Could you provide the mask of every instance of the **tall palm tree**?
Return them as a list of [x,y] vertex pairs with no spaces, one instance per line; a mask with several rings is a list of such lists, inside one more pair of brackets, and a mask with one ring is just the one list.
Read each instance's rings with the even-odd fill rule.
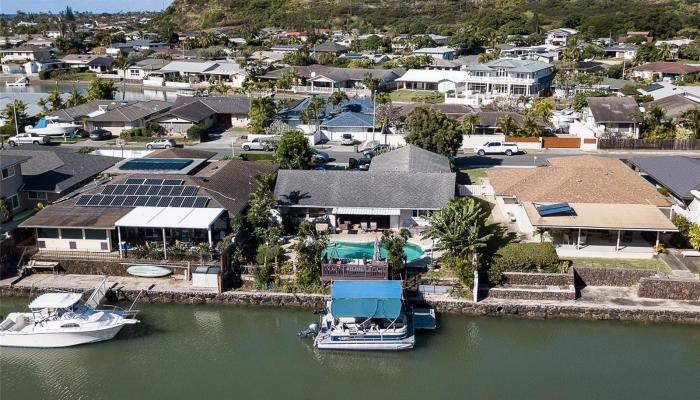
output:
[[541,130],[537,122],[533,116],[527,115],[524,120],[523,125],[523,131],[526,136],[535,137],[539,137],[541,133]]
[[475,133],[476,127],[479,122],[480,118],[479,114],[468,114],[463,117],[462,123],[462,128],[467,135],[472,135]]
[[497,127],[507,136],[511,134],[516,132],[518,128],[517,122],[513,119],[511,115],[507,114],[506,115],[498,119],[497,123]]
[[125,98],[125,81],[127,77],[126,72],[129,67],[133,65],[133,60],[130,60],[123,52],[119,52],[117,57],[113,63],[113,67],[122,72],[122,102]]
[[338,111],[341,104],[346,100],[347,100],[347,96],[346,93],[340,90],[336,90],[338,91],[335,91],[329,96],[328,101],[330,104],[334,106],[335,110]]
[[480,250],[486,247],[493,234],[488,223],[488,214],[474,198],[455,198],[446,207],[433,214],[429,219],[429,223],[421,235],[425,239],[431,239],[439,241],[435,244],[435,249],[444,251],[448,257],[467,258],[477,265]]

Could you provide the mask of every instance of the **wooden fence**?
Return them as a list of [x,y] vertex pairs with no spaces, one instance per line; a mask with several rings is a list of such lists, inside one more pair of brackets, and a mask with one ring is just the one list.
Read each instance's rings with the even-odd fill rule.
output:
[[580,148],[581,142],[581,138],[577,137],[543,137],[543,148]]
[[381,264],[362,265],[344,264],[322,264],[322,270],[321,281],[343,280],[352,279],[377,280],[384,280],[388,279],[388,266],[385,262]]
[[691,139],[649,140],[643,139],[612,138],[610,139],[598,139],[598,149],[623,149],[656,150],[700,150],[700,139],[695,140]]

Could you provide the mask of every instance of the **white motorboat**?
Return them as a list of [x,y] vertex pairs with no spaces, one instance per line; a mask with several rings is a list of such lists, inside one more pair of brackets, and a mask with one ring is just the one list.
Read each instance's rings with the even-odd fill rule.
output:
[[44,117],[39,120],[35,126],[25,126],[25,133],[33,133],[44,136],[62,136],[73,132],[80,127],[80,126],[71,122],[62,122],[58,117]]
[[[308,330],[301,332],[299,336],[314,336],[314,346],[319,349],[344,350],[379,350],[390,351],[410,349],[415,346],[415,328],[435,329],[435,315],[433,310],[414,310],[404,305],[401,285],[401,281],[334,281],[331,293],[332,298],[327,304],[327,309],[319,324],[311,324]],[[413,317],[415,311],[420,312],[421,320],[417,325]]]
[[13,82],[7,82],[4,84],[8,87],[26,87],[28,83],[28,79],[26,77],[22,77],[17,80]]
[[118,308],[102,309],[96,308],[107,290],[105,278],[86,302],[81,301],[83,294],[77,293],[47,293],[39,296],[29,304],[30,312],[23,313],[19,312],[9,314],[0,324],[0,346],[9,347],[50,348],[67,347],[112,339],[125,325],[135,324],[140,322],[134,318],[137,312],[131,309],[123,310]]

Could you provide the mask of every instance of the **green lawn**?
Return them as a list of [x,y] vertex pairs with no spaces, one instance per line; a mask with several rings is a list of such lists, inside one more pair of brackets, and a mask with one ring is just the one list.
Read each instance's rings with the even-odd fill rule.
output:
[[389,93],[392,101],[397,102],[422,102],[424,101],[430,103],[444,103],[444,95],[436,91],[419,91],[401,90],[397,90]]
[[458,183],[467,185],[470,184],[479,184],[481,178],[486,178],[486,168],[463,168],[465,169],[460,169],[457,178]]
[[58,74],[54,77],[50,78],[54,80],[65,81],[90,81],[96,77],[96,74],[93,72],[77,72],[73,73]]
[[573,266],[607,267],[610,268],[629,268],[652,269],[657,269],[667,274],[671,275],[671,269],[666,263],[659,259],[649,259],[633,260],[617,259],[595,258],[569,258]]

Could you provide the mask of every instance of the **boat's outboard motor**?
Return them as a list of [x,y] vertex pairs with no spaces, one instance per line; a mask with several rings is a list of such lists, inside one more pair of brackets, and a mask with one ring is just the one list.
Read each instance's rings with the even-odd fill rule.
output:
[[298,332],[298,336],[303,338],[304,337],[314,336],[318,334],[319,330],[319,325],[315,323],[313,323],[309,325],[308,329]]

